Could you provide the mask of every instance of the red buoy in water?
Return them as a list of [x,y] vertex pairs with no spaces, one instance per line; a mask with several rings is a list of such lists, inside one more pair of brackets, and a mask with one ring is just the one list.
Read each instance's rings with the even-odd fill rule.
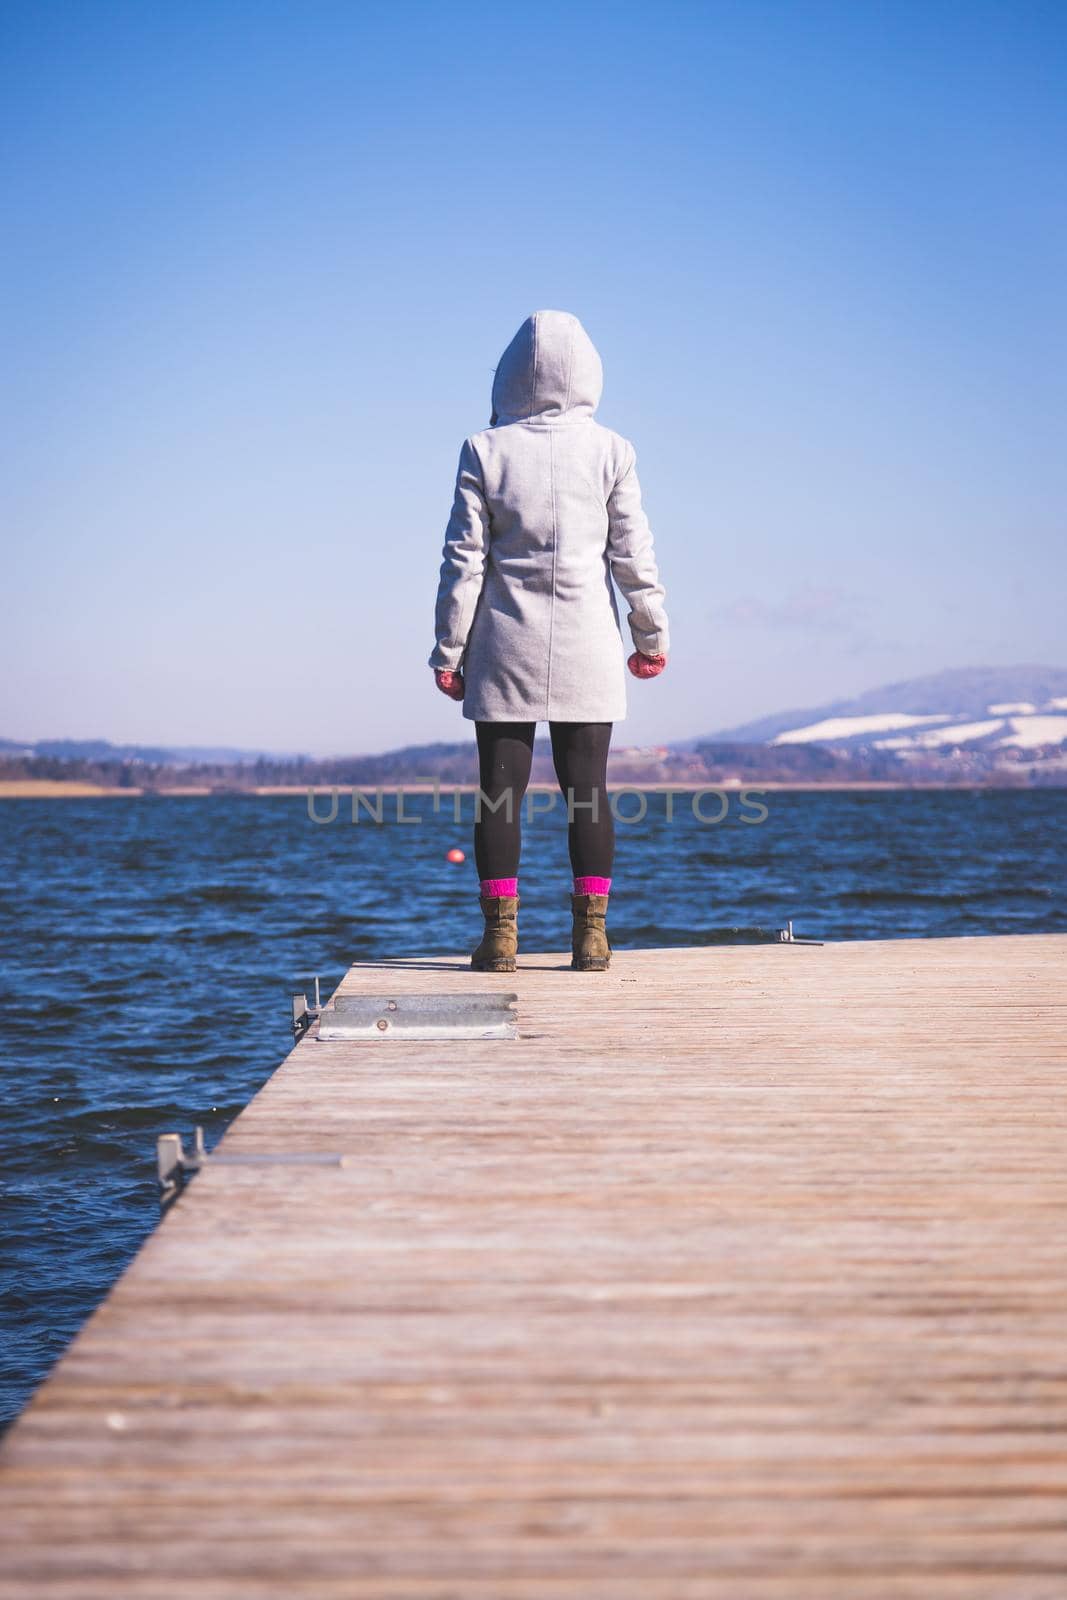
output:
[[449,849],[446,855],[446,859],[451,863],[460,864],[464,862],[466,858],[463,850],[456,847]]

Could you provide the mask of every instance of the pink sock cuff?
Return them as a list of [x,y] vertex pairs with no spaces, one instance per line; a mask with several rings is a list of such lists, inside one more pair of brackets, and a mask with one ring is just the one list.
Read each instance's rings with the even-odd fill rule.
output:
[[610,893],[612,878],[584,875],[573,877],[573,891],[575,895],[596,894],[606,894]]
[[516,877],[510,878],[489,878],[480,880],[480,893],[484,898],[502,897],[515,897],[517,893],[517,887],[518,881]]

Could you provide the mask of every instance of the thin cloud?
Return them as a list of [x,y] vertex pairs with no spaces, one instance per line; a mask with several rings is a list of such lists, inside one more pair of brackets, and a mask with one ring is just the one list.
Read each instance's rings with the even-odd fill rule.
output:
[[838,587],[805,587],[777,600],[764,596],[743,595],[709,612],[712,621],[737,627],[791,628],[803,631],[822,631],[839,628],[843,623],[856,624],[858,600]]
[[777,597],[766,595],[741,595],[709,611],[709,620],[719,627],[741,631],[774,633],[797,636],[819,646],[832,642],[848,654],[864,654],[881,647],[883,643],[872,632],[870,603],[863,597],[834,585],[809,585]]

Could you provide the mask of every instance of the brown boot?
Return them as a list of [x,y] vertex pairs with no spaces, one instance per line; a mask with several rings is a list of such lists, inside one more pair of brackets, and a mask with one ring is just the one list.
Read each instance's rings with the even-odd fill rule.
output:
[[518,939],[517,916],[519,896],[484,897],[480,895],[479,902],[485,921],[485,935],[471,957],[471,968],[476,971],[515,972]]
[[607,969],[610,961],[610,947],[607,937],[605,923],[609,896],[605,894],[572,895],[572,969],[583,971],[602,971]]

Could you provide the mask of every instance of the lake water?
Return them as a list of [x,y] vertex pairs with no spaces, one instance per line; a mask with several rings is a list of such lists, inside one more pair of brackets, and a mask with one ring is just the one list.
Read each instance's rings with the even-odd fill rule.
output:
[[[473,864],[449,865],[444,853],[455,844],[470,853],[471,795],[456,823],[449,795],[436,815],[430,796],[405,797],[405,813],[422,821],[399,824],[391,797],[381,826],[364,816],[354,827],[344,791],[337,822],[310,822],[304,796],[0,801],[0,990],[4,999],[3,1321],[0,1325],[0,1419],[15,1413],[158,1220],[153,1148],[157,1134],[204,1124],[210,1147],[291,1046],[288,1003],[301,974],[318,970],[329,989],[354,958],[468,951],[480,933]],[[767,819],[755,824],[733,795],[724,822],[701,822],[680,794],[669,822],[663,794],[649,794],[643,821],[620,826],[610,933],[616,948],[759,940],[793,918],[796,933],[830,940],[1067,931],[1067,808],[1062,790],[767,794]],[[569,875],[562,803],[527,827],[520,888],[522,938],[527,948],[564,948],[569,936]],[[710,818],[723,808],[709,796],[701,804]]]

